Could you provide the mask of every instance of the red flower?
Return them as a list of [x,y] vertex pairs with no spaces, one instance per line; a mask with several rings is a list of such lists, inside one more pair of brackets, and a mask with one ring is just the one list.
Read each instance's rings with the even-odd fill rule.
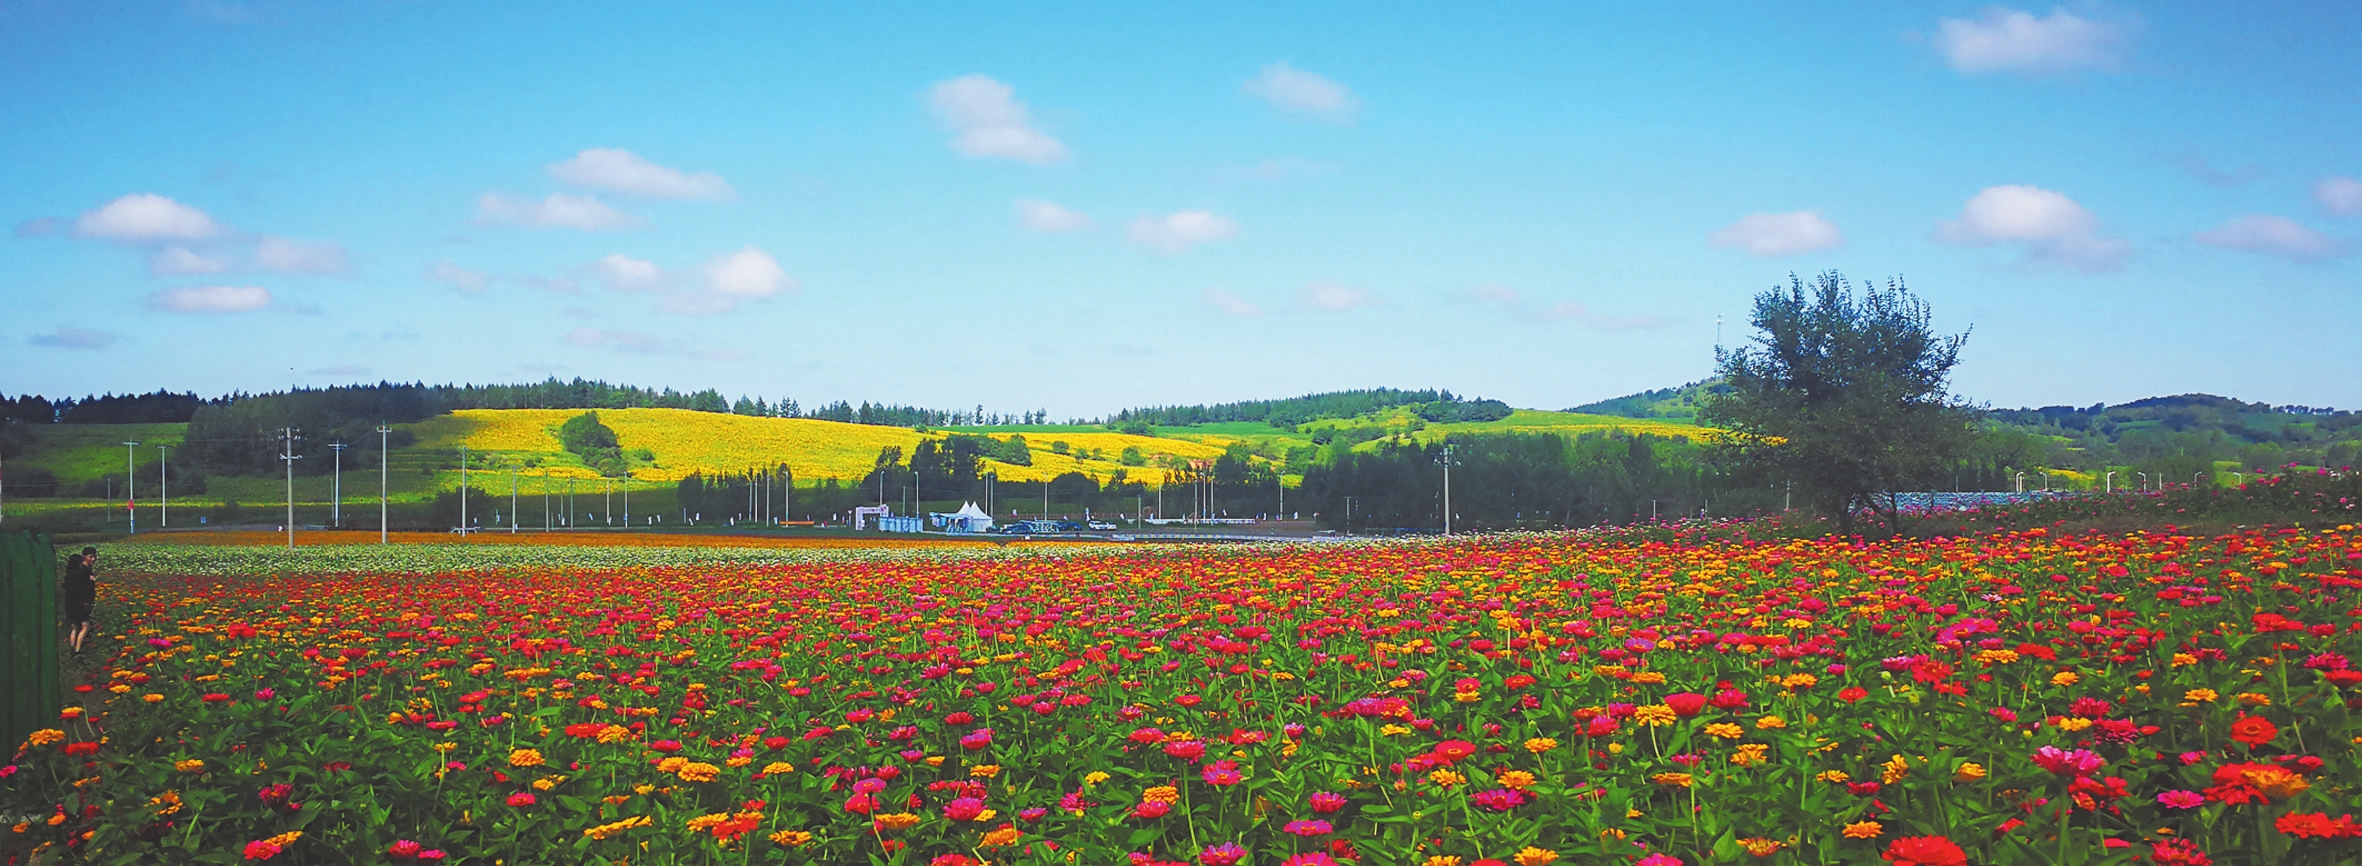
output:
[[1463,740],[1446,740],[1436,745],[1433,754],[1443,763],[1447,765],[1469,757],[1477,752],[1477,748],[1473,743]]
[[1967,859],[1964,850],[1946,837],[1938,836],[1905,837],[1894,840],[1882,856],[1898,866],[1965,866]]
[[2262,716],[2245,716],[2231,724],[2231,739],[2252,747],[2262,746],[2276,737],[2278,732],[2277,726]]
[[1682,692],[1668,694],[1663,702],[1674,711],[1678,717],[1687,718],[1696,716],[1704,709],[1708,700],[1706,696],[1697,693]]

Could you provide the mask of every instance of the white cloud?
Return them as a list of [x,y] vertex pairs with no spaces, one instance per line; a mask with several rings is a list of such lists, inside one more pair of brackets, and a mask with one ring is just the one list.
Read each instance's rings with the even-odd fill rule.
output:
[[225,257],[203,254],[182,246],[171,246],[159,250],[150,256],[149,269],[152,275],[164,275],[217,273],[227,270],[231,265]]
[[1378,299],[1365,290],[1329,281],[1317,281],[1307,286],[1303,294],[1304,302],[1317,309],[1332,312],[1341,312],[1378,303]]
[[1268,65],[1241,87],[1244,91],[1283,110],[1333,122],[1350,121],[1361,105],[1349,89],[1333,80],[1317,74],[1296,69],[1283,62]]
[[445,283],[465,294],[481,294],[486,290],[489,280],[485,274],[466,269],[445,260],[426,267],[425,274],[428,278]]
[[180,313],[224,313],[254,311],[272,307],[273,296],[266,288],[249,286],[208,286],[166,289],[150,294],[148,300],[150,306],[161,311]]
[[2332,215],[2343,216],[2362,215],[2362,180],[2344,176],[2332,176],[2323,179],[2314,186],[2313,195]]
[[259,242],[254,255],[255,264],[262,269],[281,272],[311,274],[338,274],[344,272],[348,265],[347,252],[342,246],[332,242],[315,242],[265,235]]
[[1014,98],[1011,86],[986,76],[972,74],[935,83],[928,94],[928,103],[935,116],[955,133],[949,145],[959,154],[973,158],[1003,158],[1044,166],[1064,160],[1070,154],[1064,143],[1032,127],[1028,107]]
[[1264,312],[1261,307],[1221,288],[1207,288],[1203,294],[1204,301],[1220,312],[1230,316],[1243,318],[1260,316]]
[[1033,199],[1018,199],[1015,203],[1016,214],[1021,224],[1034,231],[1049,233],[1063,233],[1089,228],[1093,223],[1089,217],[1051,202]]
[[609,254],[595,263],[594,268],[602,279],[614,290],[627,291],[655,288],[664,282],[663,270],[651,262],[632,258],[621,254]]
[[2053,10],[2049,16],[2038,18],[2026,11],[1995,6],[1984,9],[1976,19],[1941,19],[1933,45],[1953,68],[1962,72],[2058,72],[2082,68],[2113,70],[2119,66],[2120,52],[2129,35],[2123,25],[2081,17],[2062,10]]
[[1227,239],[1237,234],[1238,223],[1204,210],[1178,211],[1161,217],[1143,215],[1129,225],[1129,234],[1133,240],[1167,254],[1178,254],[1193,245]]
[[711,172],[688,173],[651,162],[629,151],[609,148],[594,148],[581,151],[573,158],[550,165],[547,170],[555,178],[569,184],[652,198],[717,200],[731,198],[735,192],[719,175]]
[[36,334],[28,338],[28,342],[34,345],[52,348],[92,350],[101,349],[120,341],[120,337],[115,334],[70,326],[60,326],[47,333]]
[[149,193],[136,193],[123,196],[82,215],[76,220],[75,231],[83,236],[130,242],[201,239],[219,233],[223,228],[204,212],[163,196]]
[[797,282],[788,276],[772,256],[751,245],[742,250],[717,257],[706,265],[708,284],[714,292],[732,299],[757,299],[769,297],[783,290],[794,292],[798,287]]
[[1966,246],[1985,246],[2001,242],[2022,243],[2029,259],[2052,262],[2087,271],[2115,270],[2131,254],[2131,245],[2123,240],[2099,236],[2099,223],[2087,209],[2061,193],[2028,185],[2005,185],[1986,188],[1968,200],[1957,219],[1940,222],[1932,237],[1938,242]]
[[592,197],[554,192],[538,202],[495,193],[485,193],[479,198],[478,221],[489,224],[507,224],[538,228],[568,228],[584,230],[597,230],[623,227],[635,222],[631,217]]
[[1710,235],[1710,242],[1716,247],[1738,247],[1758,257],[1781,256],[1836,248],[1845,245],[1845,239],[1836,225],[1815,212],[1801,211],[1784,213],[1752,213]]
[[2192,238],[2200,243],[2215,247],[2270,255],[2298,262],[2313,262],[2347,255],[2348,249],[2344,242],[2299,224],[2287,218],[2273,215],[2250,215],[2235,219],[2216,229],[2194,233]]

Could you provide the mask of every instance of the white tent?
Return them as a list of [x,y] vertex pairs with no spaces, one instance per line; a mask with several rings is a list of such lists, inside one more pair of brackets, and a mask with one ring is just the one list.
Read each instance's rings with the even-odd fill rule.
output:
[[995,525],[994,518],[980,509],[972,502],[966,502],[959,511],[953,513],[931,515],[939,519],[933,522],[951,532],[978,533],[990,531]]

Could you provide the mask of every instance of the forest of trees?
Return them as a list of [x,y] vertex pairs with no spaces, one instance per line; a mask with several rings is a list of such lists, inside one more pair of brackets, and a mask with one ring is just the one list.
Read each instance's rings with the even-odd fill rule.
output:
[[[1277,400],[1254,400],[1220,404],[1137,408],[1117,412],[1107,423],[1120,427],[1135,423],[1158,426],[1184,426],[1196,424],[1230,422],[1261,422],[1286,429],[1312,420],[1349,418],[1406,405],[1460,402],[1450,391],[1379,388],[1322,393]],[[1488,404],[1497,404],[1505,411],[1507,406],[1496,401],[1479,401]]]

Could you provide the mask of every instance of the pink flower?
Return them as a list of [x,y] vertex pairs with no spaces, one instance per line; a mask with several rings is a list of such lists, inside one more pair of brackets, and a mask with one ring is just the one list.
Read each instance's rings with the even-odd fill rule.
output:
[[2055,774],[2081,776],[2087,775],[2105,765],[2105,759],[2095,753],[2083,749],[2061,750],[2053,746],[2043,746],[2036,750],[2031,757],[2037,765]]
[[1170,803],[1159,800],[1151,800],[1142,802],[1133,808],[1132,815],[1137,818],[1154,820],[1163,817],[1170,813],[1172,808]]
[[1345,797],[1337,793],[1324,791],[1312,794],[1309,798],[1310,808],[1315,812],[1321,814],[1331,814],[1339,811],[1346,805],[1347,801]]
[[422,849],[420,844],[411,840],[399,840],[387,849],[387,854],[390,858],[400,860],[407,860],[416,858]]
[[518,808],[530,807],[536,803],[535,795],[529,792],[518,792],[509,796],[506,801],[508,806]]
[[264,840],[256,840],[248,842],[243,851],[244,859],[251,860],[268,860],[280,853],[283,849],[279,846]]
[[1248,852],[1234,843],[1225,842],[1209,846],[1202,850],[1197,858],[1201,866],[1232,866],[1245,858]]
[[1523,794],[1513,789],[1502,788],[1478,792],[1471,795],[1471,802],[1479,807],[1492,812],[1505,812],[1525,804],[1526,798]]
[[1200,774],[1206,783],[1219,787],[1225,787],[1238,784],[1243,781],[1243,775],[1238,772],[1236,761],[1222,760],[1205,765]]
[[2155,799],[2159,803],[2172,809],[2189,809],[2196,808],[2204,804],[2205,798],[2201,793],[2193,791],[2176,789],[2163,792],[2157,795]]
[[1326,820],[1300,820],[1290,822],[1282,828],[1284,832],[1303,837],[1326,835],[1333,832],[1333,826]]

